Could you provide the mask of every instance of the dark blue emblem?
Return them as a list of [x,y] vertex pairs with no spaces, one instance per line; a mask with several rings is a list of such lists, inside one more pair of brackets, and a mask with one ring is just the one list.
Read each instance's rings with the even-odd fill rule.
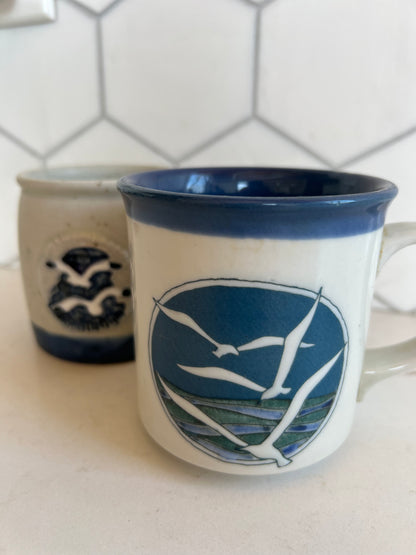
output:
[[58,272],[58,281],[50,292],[48,306],[58,319],[68,326],[82,331],[89,330],[97,330],[117,324],[125,313],[126,307],[126,297],[130,297],[130,288],[128,287],[122,290],[113,284],[113,273],[123,267],[119,261],[111,261],[109,255],[101,249],[83,246],[70,249],[61,257],[46,262],[46,266]]
[[326,424],[336,403],[343,379],[348,347],[347,330],[340,312],[324,295],[324,290],[312,291],[270,283],[245,281],[234,279],[212,279],[186,283],[169,291],[160,299],[156,299],[151,323],[149,348],[155,382],[162,403],[171,420],[183,436],[199,449],[223,461],[247,465],[276,463],[279,467],[289,464],[294,456],[308,445]]

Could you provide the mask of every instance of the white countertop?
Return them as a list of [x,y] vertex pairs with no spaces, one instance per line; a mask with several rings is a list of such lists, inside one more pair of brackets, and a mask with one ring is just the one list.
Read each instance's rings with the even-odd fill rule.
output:
[[[354,428],[348,440],[335,455],[309,469],[274,477],[235,477],[205,471],[178,461],[160,449],[147,436],[136,416],[135,372],[133,363],[104,366],[91,366],[61,361],[41,351],[36,345],[30,329],[18,270],[0,270],[1,303],[0,318],[0,356],[0,553],[16,555],[109,554],[228,554],[294,554],[414,555],[416,549],[416,373],[396,377],[376,385],[357,407]],[[387,343],[416,334],[416,318],[376,313],[372,321],[370,339],[372,345]]]

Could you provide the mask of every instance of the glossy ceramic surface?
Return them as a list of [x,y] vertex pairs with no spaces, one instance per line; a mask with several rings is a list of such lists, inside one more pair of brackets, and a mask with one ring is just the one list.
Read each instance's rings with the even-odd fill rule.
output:
[[[133,259],[135,304],[141,309],[135,315],[139,409],[144,425],[152,437],[166,449],[184,460],[214,470],[238,474],[267,474],[294,470],[313,464],[337,450],[349,433],[362,377],[362,367],[371,301],[381,247],[390,254],[404,244],[382,238],[386,209],[397,192],[395,185],[377,178],[334,172],[269,168],[199,168],[140,174],[123,178],[119,183],[129,218],[129,234]],[[415,242],[416,232],[402,227],[397,231],[403,241]],[[375,355],[372,370],[375,374],[381,358]]]
[[[265,168],[199,168],[170,170],[168,175],[164,172],[155,172],[123,177],[118,186],[124,197],[128,215],[135,220],[180,231],[224,236],[293,238],[331,237],[352,235],[375,230],[383,225],[387,204],[397,193],[397,188],[388,181],[361,175],[313,170]],[[319,226],[314,224],[319,220]]]

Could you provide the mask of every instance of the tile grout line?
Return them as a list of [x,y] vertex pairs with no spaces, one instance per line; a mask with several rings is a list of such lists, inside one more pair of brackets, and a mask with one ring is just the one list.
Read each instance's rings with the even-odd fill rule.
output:
[[251,0],[241,0],[239,1],[247,5],[248,5],[253,8],[254,7],[258,7],[258,4],[257,4]]
[[[37,158],[41,163],[43,168],[46,168],[48,156],[49,157],[57,152],[68,144],[75,140],[99,121],[100,115],[89,123],[83,126],[71,135],[42,154],[31,147],[19,138],[0,126],[0,134],[17,146],[29,154]],[[76,0],[63,0],[70,4],[77,7],[89,17],[91,17],[97,20],[99,16],[84,6],[79,4]],[[99,106],[102,106],[100,89],[102,89],[99,76],[98,91],[99,99],[98,97]],[[99,66],[96,71],[100,72]]]
[[368,149],[363,151],[359,154],[348,159],[337,165],[337,167],[342,168],[347,167],[363,160],[369,157],[397,144],[416,133],[416,126],[414,126],[400,134],[393,137]]
[[42,164],[45,169],[48,165],[48,159],[80,137],[98,123],[102,117],[104,104],[102,80],[101,67],[100,62],[101,58],[99,18],[99,14],[90,8],[81,3],[76,0],[63,0],[77,9],[87,17],[93,20],[95,25],[95,34],[96,54],[95,65],[97,73],[97,102],[99,109],[99,115],[95,117],[89,122],[53,146],[45,152],[42,158]]
[[268,120],[257,114],[254,118],[264,125],[270,130],[293,145],[302,150],[323,164],[327,167],[331,169],[335,168],[334,164],[317,153],[284,131],[272,124]]
[[125,0],[114,0],[114,1],[101,11],[99,15],[101,17],[106,15],[110,12],[119,4],[120,4]]
[[119,4],[125,0],[115,0],[106,7],[101,11],[97,11],[84,5],[78,0],[64,0],[67,2],[79,8],[89,15],[96,17],[100,17],[107,14],[109,12],[115,7]]
[[138,134],[109,114],[108,113],[104,115],[103,120],[108,122],[132,138],[138,143],[146,147],[155,153],[163,158],[168,162],[172,164],[176,163],[175,159],[167,153]]
[[264,9],[277,0],[267,0],[260,5],[257,5],[256,23],[254,40],[255,46],[255,58],[253,72],[253,98],[252,111],[254,120],[257,120],[267,127],[276,135],[279,136],[298,148],[302,150],[329,168],[333,168],[333,164],[328,160],[280,129],[258,114],[259,106],[260,68],[261,31],[262,18]]
[[96,56],[97,71],[98,87],[98,100],[100,108],[101,116],[103,116],[106,114],[107,106],[106,83],[105,79],[104,58],[104,48],[102,32],[102,21],[100,17],[96,17],[96,45],[97,49]]
[[260,4],[252,0],[240,0],[242,1],[258,8],[261,9],[266,6],[276,1],[277,0],[262,0],[264,1]]
[[221,140],[233,132],[239,129],[252,120],[252,116],[248,116],[243,119],[237,122],[217,133],[210,138],[201,143],[177,159],[177,161],[179,164],[183,163],[187,159],[192,157]]
[[80,10],[85,14],[90,17],[95,17],[97,16],[97,12],[96,12],[92,9],[86,6],[77,0],[63,0],[66,2],[76,8]]
[[255,24],[253,42],[253,50],[254,52],[253,57],[252,80],[252,116],[254,116],[257,110],[258,106],[258,100],[259,78],[260,71],[259,67],[260,51],[260,36],[261,14],[261,10],[259,7],[256,12]]
[[45,153],[44,158],[47,163],[47,159],[54,155],[62,149],[80,137],[101,121],[102,118],[100,114],[91,120],[86,124],[81,127],[76,131],[64,139],[59,143],[52,147]]
[[28,145],[23,141],[16,136],[11,133],[7,130],[0,126],[0,135],[2,135],[8,140],[23,150],[27,153],[41,160],[42,158],[42,154],[34,149]]

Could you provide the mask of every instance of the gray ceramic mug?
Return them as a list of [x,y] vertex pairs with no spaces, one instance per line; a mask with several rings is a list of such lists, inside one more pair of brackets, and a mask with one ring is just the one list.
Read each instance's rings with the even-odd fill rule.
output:
[[117,179],[129,173],[153,169],[134,166],[89,166],[38,170],[21,173],[17,178],[22,190],[19,212],[19,246],[24,287],[32,325],[38,345],[53,355],[72,361],[92,363],[105,363],[126,361],[134,358],[134,349],[127,232],[125,213],[116,185]]

